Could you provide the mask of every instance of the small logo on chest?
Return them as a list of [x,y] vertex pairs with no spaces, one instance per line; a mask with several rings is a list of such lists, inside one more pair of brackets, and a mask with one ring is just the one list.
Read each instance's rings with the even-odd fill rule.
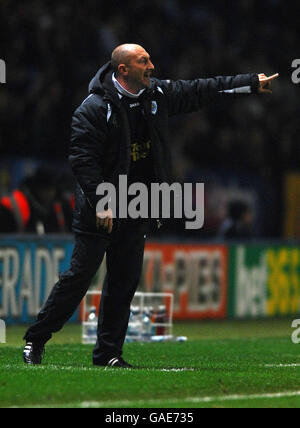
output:
[[152,101],[151,107],[151,111],[152,115],[156,115],[158,110],[158,106],[156,101]]
[[130,108],[133,108],[141,106],[140,105],[140,103],[138,102],[136,103],[130,104]]

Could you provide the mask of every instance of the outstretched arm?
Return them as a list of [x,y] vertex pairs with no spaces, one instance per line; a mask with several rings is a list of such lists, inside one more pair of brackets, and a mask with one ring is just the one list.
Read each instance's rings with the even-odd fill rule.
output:
[[204,100],[215,98],[221,96],[260,93],[271,93],[270,86],[273,80],[277,78],[278,74],[268,77],[263,74],[245,74],[234,76],[218,76],[213,78],[189,80],[167,81],[160,81],[158,86],[161,86],[168,101],[168,108],[170,116],[178,114],[187,113],[197,111],[202,107]]

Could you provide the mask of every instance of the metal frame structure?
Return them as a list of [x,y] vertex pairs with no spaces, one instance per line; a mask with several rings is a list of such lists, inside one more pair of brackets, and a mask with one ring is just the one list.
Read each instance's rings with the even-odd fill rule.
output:
[[[127,335],[126,337],[126,341],[162,341],[171,340],[173,337],[173,323],[174,301],[174,295],[171,293],[157,293],[137,292],[134,297],[133,302],[137,299],[140,299],[137,305],[139,308],[139,312],[141,316],[148,307],[146,305],[147,299],[159,298],[163,301],[168,298],[170,302],[168,306],[167,317],[166,322],[151,322],[151,328],[166,328],[166,334],[157,336],[158,335],[146,335],[143,329],[143,324],[142,319],[140,320],[138,333],[133,336]],[[91,306],[88,307],[87,301],[89,296],[101,296],[102,292],[99,290],[88,291],[83,301],[82,324],[82,344],[94,344],[97,338],[87,334],[87,329],[90,327],[94,328],[97,327],[97,321],[93,322],[88,321],[87,317]]]

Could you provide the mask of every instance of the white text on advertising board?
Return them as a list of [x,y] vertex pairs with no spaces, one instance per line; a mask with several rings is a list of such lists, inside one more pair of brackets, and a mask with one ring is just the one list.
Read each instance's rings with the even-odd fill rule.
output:
[[[24,256],[21,255],[17,248],[11,247],[0,249],[0,289],[2,297],[0,301],[0,317],[5,318],[9,316],[16,318],[20,317],[22,313],[24,305],[27,305],[27,312],[29,316],[35,316],[40,311],[41,307],[51,290],[59,275],[59,266],[60,262],[65,256],[65,251],[61,248],[54,248],[51,252],[46,248],[39,248],[33,253],[28,249],[25,250]],[[41,297],[41,284],[43,276],[46,284],[45,296]]]

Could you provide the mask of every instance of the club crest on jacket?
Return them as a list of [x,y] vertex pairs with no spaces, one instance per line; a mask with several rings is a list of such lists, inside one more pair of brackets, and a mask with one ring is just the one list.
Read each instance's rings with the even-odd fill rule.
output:
[[158,108],[157,102],[156,101],[152,101],[151,108],[151,113],[154,115],[156,115]]

